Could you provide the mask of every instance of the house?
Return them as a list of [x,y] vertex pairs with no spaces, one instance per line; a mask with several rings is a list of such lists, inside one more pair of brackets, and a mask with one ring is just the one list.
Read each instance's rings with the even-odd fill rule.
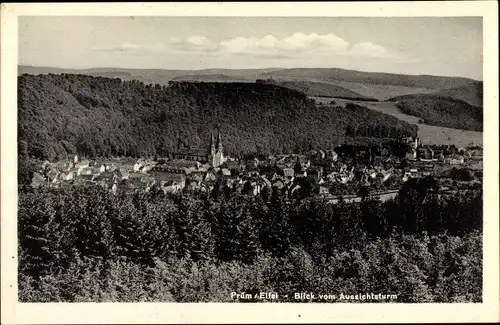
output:
[[417,152],[416,150],[412,148],[411,150],[407,152],[405,157],[406,157],[407,160],[416,160],[417,156]]
[[45,160],[41,165],[41,170],[44,170],[52,165],[51,164],[48,160]]
[[242,171],[241,170],[241,166],[240,162],[236,161],[226,161],[221,167],[229,169],[233,173]]
[[81,167],[79,174],[80,176],[87,175],[93,175],[94,173],[94,169],[91,167]]
[[211,181],[215,181],[216,179],[216,174],[212,171],[207,171],[205,175],[204,181],[208,182]]
[[307,178],[308,178],[312,180],[317,180],[321,178],[323,173],[323,169],[320,167],[315,167],[313,168],[309,168],[307,171]]
[[146,173],[150,172],[155,166],[155,164],[153,163],[149,163],[151,164],[148,164],[142,167],[141,172]]
[[94,180],[96,183],[98,185],[104,188],[104,189],[111,190],[113,185],[116,184],[116,181],[112,179],[105,179],[101,178],[101,179],[94,178]]
[[144,192],[148,192],[155,183],[155,179],[151,177],[145,177],[140,178],[138,177],[136,178],[128,179],[126,182],[132,186],[136,191]]
[[294,169],[292,168],[285,168],[284,167],[283,172],[284,177],[294,177]]
[[375,179],[377,175],[377,173],[374,169],[370,169],[366,171],[367,175],[372,179]]
[[116,194],[118,189],[118,185],[117,182],[114,182],[111,188],[112,189],[110,189],[113,194]]
[[392,174],[391,172],[384,170],[381,171],[377,174],[379,175],[377,175],[380,181],[380,182],[384,183],[385,182],[389,179]]
[[34,187],[38,187],[43,185],[46,183],[46,179],[40,174],[34,171],[33,176],[31,183],[31,186]]
[[465,161],[464,156],[460,155],[452,155],[446,158],[445,158],[444,162],[451,165],[457,165],[464,164]]
[[483,158],[483,149],[481,148],[475,148],[477,149],[470,150],[471,152],[472,159],[477,160],[482,160]]
[[338,154],[333,150],[328,150],[326,153],[326,159],[333,161],[336,161],[338,158]]
[[154,174],[154,177],[156,181],[162,188],[165,187],[169,187],[169,191],[174,190],[181,190],[185,187],[186,181],[186,176],[182,174],[168,173],[167,173],[158,172]]
[[281,189],[286,185],[280,180],[278,180],[274,182],[273,187],[275,187],[279,189]]
[[300,159],[300,164],[302,168],[302,169],[307,170],[311,165],[311,164],[310,160],[305,161],[305,160]]
[[90,164],[89,160],[83,160],[81,161],[80,161],[75,164],[74,165],[75,168],[87,168],[91,165]]
[[138,172],[142,170],[141,169],[146,165],[146,163],[144,159],[139,159],[133,166],[133,170],[134,172]]
[[105,171],[106,171],[106,169],[105,165],[98,163],[99,164],[95,164],[92,168],[93,172],[93,174],[99,174]]
[[95,176],[96,175],[90,174],[84,174],[80,175],[79,179],[80,179],[85,182],[85,181],[90,182],[88,181],[93,181]]
[[185,189],[189,191],[201,190],[202,189],[201,182],[193,181],[189,181],[191,182],[187,182]]
[[434,157],[434,150],[427,146],[423,147],[422,146],[417,149],[417,158],[422,159],[433,159]]
[[231,172],[230,170],[226,168],[222,168],[221,171],[222,175],[227,176],[231,176]]
[[418,137],[412,138],[414,137],[404,137],[402,140],[403,143],[411,145],[414,149],[418,148],[421,145],[420,140]]
[[329,191],[329,189],[328,188],[324,186],[320,186],[318,190],[318,194],[322,195],[326,195],[330,194]]
[[410,178],[418,178],[419,176],[419,174],[418,169],[410,169],[405,172],[403,176],[403,181],[407,181]]
[[187,182],[195,182],[200,185],[203,180],[203,174],[199,172],[194,172],[196,173],[192,173],[187,176]]
[[59,176],[60,179],[63,180],[68,181],[74,179],[75,175],[75,173],[71,171],[67,171],[69,172],[62,172]]
[[128,170],[124,168],[120,168],[117,170],[119,177],[120,175],[120,180],[124,180],[129,178],[130,173],[129,170]]
[[119,174],[114,172],[108,171],[106,171],[96,176],[95,180],[98,181],[109,181],[117,179],[121,179],[122,178],[117,175]]
[[74,163],[72,161],[66,160],[62,160],[64,161],[60,161],[52,165],[59,170],[63,171],[67,171],[74,167]]
[[56,183],[59,175],[59,174],[60,173],[55,170],[50,170],[47,174],[46,176],[49,183]]

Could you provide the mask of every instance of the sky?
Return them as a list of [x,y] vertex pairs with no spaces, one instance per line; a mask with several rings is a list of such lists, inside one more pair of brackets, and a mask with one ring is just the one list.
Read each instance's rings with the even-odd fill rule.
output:
[[77,69],[110,67],[148,69],[198,69],[219,68],[240,69],[277,67],[284,68],[339,68],[378,72],[413,74],[423,74],[465,77],[482,80],[483,27],[481,17],[410,17],[398,18],[388,17],[213,17],[63,17],[47,16],[27,17],[19,17],[19,65],[26,65]]

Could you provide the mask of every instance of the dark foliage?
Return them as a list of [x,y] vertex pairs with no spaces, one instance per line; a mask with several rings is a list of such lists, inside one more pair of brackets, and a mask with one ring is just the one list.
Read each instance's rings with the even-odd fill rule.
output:
[[218,125],[222,128],[225,151],[231,155],[258,153],[263,154],[298,151],[329,147],[332,143],[353,141],[358,138],[370,139],[393,138],[416,135],[416,127],[390,116],[355,105],[345,108],[315,107],[314,102],[302,93],[279,86],[254,83],[205,83],[171,82],[169,86],[149,85],[136,81],[124,81],[99,77],[63,74],[59,75],[22,75],[19,79],[19,146],[23,142],[24,150],[28,156],[43,159],[65,158],[67,154],[77,153],[88,156],[123,156],[164,155],[170,152],[187,148],[206,148],[211,131]]
[[[402,301],[419,301],[461,299],[468,301],[481,299],[475,290],[481,287],[481,248],[474,246],[467,249],[443,247],[440,243],[457,244],[456,238],[467,242],[471,232],[480,233],[482,222],[482,194],[480,189],[441,198],[435,191],[435,180],[429,179],[408,181],[395,200],[383,202],[366,198],[362,202],[330,204],[313,198],[293,201],[286,200],[276,191],[271,192],[266,202],[261,197],[238,195],[213,199],[204,194],[166,196],[157,193],[126,195],[113,195],[99,188],[39,189],[23,189],[19,197],[19,242],[21,297],[22,301],[58,300],[72,300],[71,292],[87,285],[81,282],[82,271],[106,281],[115,275],[108,272],[124,272],[123,266],[135,270],[130,276],[138,281],[153,281],[158,287],[163,281],[157,272],[165,267],[173,272],[169,284],[181,285],[193,266],[210,273],[209,268],[218,268],[224,278],[219,289],[210,288],[208,283],[202,286],[201,292],[230,289],[234,292],[238,275],[227,269],[225,265],[237,265],[255,272],[253,276],[265,279],[266,285],[281,292],[318,288],[313,283],[329,283],[343,278],[355,280],[357,290],[381,289],[408,294]],[[461,292],[448,295],[446,283],[460,274],[470,282],[452,285]],[[63,281],[51,284],[60,292],[48,298],[31,283],[52,287],[47,281]],[[186,289],[190,294],[161,299],[180,301],[197,301],[197,292]],[[472,264],[480,270],[469,269],[464,259],[478,259]],[[395,250],[403,249],[408,254],[404,262]],[[104,293],[109,291],[107,281],[97,285]],[[446,261],[443,249],[453,251]],[[256,282],[254,289],[262,290],[265,286]],[[145,299],[158,299],[151,291]],[[444,269],[445,265],[455,265],[456,270]],[[78,282],[70,284],[65,282],[68,278]],[[174,293],[181,289],[170,288],[168,292]],[[212,298],[224,302],[227,297]],[[88,299],[94,299],[88,294],[80,293]],[[469,287],[471,281],[479,286]],[[181,268],[176,264],[189,263]],[[413,269],[417,274],[406,274]]]
[[424,94],[422,95],[409,95],[392,98],[391,101],[397,101],[396,105],[403,113],[415,116],[420,118],[427,124],[447,127],[452,128],[483,132],[483,111],[482,107],[473,106],[466,102],[461,100],[449,97],[434,95]]
[[308,81],[289,81],[269,79],[264,80],[259,79],[255,82],[269,84],[273,84],[285,87],[299,91],[304,93],[309,96],[321,97],[336,98],[365,101],[378,101],[377,99],[364,96],[358,93],[343,87],[336,85],[332,84]]

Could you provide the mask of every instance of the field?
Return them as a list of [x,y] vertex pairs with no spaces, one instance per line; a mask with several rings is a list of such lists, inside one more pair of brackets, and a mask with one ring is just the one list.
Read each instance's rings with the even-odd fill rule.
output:
[[409,123],[418,125],[418,135],[423,143],[428,144],[453,144],[459,147],[464,147],[470,145],[482,145],[483,141],[483,133],[481,132],[462,130],[424,124],[419,124],[419,118],[409,115],[403,113],[396,107],[394,102],[368,102],[347,100],[335,98],[327,98],[313,97],[313,99],[324,104],[327,104],[333,100],[338,104],[343,106],[347,103],[351,102],[398,118],[399,119]]

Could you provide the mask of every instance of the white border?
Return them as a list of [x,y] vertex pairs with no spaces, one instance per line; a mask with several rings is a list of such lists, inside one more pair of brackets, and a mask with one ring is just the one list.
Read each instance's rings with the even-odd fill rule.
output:
[[[213,323],[340,322],[466,322],[499,320],[499,274],[498,143],[498,6],[496,1],[418,2],[296,3],[107,3],[63,4],[1,4],[1,174],[1,292],[1,324],[26,324],[114,323]],[[483,73],[484,87],[484,201],[484,268],[483,303],[478,304],[242,304],[108,303],[79,303],[21,304],[17,302],[17,234],[16,216],[17,152],[16,148],[17,102],[16,88],[17,66],[17,17],[30,15],[119,16],[335,16],[365,17],[388,16],[483,16],[483,38],[484,61]]]

